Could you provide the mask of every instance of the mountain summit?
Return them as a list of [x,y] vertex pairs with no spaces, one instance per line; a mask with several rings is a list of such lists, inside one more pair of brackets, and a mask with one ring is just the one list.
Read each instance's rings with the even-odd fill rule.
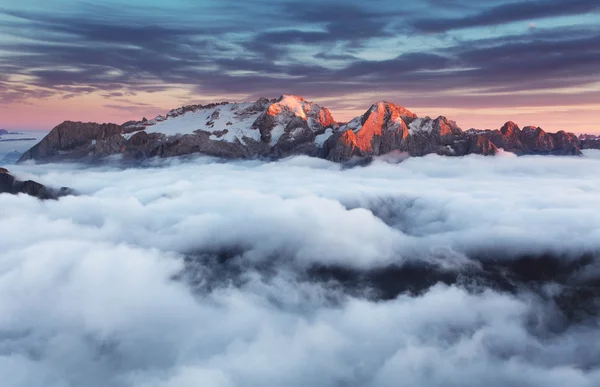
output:
[[112,155],[120,155],[125,159],[143,159],[156,156],[161,157],[201,154],[229,159],[266,157],[277,158],[300,154],[324,158],[341,163],[355,157],[366,157],[382,155],[394,151],[405,152],[412,156],[421,156],[432,153],[450,156],[460,156],[468,154],[495,155],[500,148],[521,155],[531,154],[580,155],[580,140],[574,135],[563,131],[548,133],[537,127],[526,127],[521,130],[514,122],[508,122],[498,130],[463,130],[454,122],[442,116],[436,118],[420,117],[403,107],[386,101],[375,103],[362,115],[342,124],[336,122],[327,108],[294,95],[283,95],[275,99],[261,98],[254,102],[234,103],[224,102],[205,105],[188,105],[173,110],[149,120],[131,121],[121,125],[73,122],[66,121],[56,127],[39,143],[23,154],[19,161],[34,160],[44,162],[67,160],[93,160]]

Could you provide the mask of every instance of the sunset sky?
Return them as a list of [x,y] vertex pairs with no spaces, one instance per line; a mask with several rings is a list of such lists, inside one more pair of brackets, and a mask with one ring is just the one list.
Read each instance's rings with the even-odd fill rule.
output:
[[271,1],[261,0],[118,0],[91,1],[69,0],[0,0],[0,129],[49,129],[66,119],[118,123],[144,116],[150,118],[184,104],[254,100],[262,96],[273,98],[283,94],[297,94],[329,108],[337,120],[347,120],[365,111],[374,101],[387,100],[406,107],[421,115],[444,115],[457,121],[462,128],[498,128],[509,119],[520,125],[538,125],[549,131],[600,132],[600,0],[455,0],[381,1],[338,0]]

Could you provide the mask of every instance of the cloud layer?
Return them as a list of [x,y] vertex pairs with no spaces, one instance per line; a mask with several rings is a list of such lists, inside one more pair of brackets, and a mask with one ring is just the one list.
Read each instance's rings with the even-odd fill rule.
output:
[[[27,196],[0,195],[0,370],[6,386],[172,386],[337,386],[590,386],[600,383],[597,286],[600,237],[599,152],[591,151],[581,158],[527,157],[481,157],[447,158],[429,156],[391,165],[380,159],[368,167],[341,170],[339,165],[302,157],[271,163],[257,162],[221,163],[211,159],[162,160],[137,168],[124,169],[108,165],[92,168],[74,165],[15,165],[11,171],[21,178],[33,178],[45,184],[75,187],[82,195],[42,202]],[[345,275],[420,266],[460,275],[451,281],[432,279],[416,292],[397,292],[384,299],[371,292],[369,284],[360,287]],[[478,280],[482,267],[522,262],[523,257],[552,256],[550,263],[582,265],[578,269],[538,281],[516,280],[514,288],[496,286],[494,280]],[[574,310],[582,300],[568,297],[569,288],[585,282],[589,301],[581,304],[592,309],[572,319],[560,304],[561,296]],[[309,275],[315,267],[348,271],[329,278]],[[532,275],[542,277],[550,268],[537,263]],[[390,277],[392,284],[415,278]]]

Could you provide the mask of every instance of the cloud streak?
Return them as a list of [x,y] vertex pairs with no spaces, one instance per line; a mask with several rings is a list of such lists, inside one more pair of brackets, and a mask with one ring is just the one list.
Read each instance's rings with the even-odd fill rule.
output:
[[426,32],[444,32],[457,29],[501,25],[507,23],[547,18],[586,14],[599,11],[600,7],[596,1],[592,0],[576,0],[567,2],[559,0],[538,0],[534,1],[524,1],[510,2],[489,7],[478,12],[472,15],[454,18],[433,18],[421,19],[414,22],[414,27],[418,30]]

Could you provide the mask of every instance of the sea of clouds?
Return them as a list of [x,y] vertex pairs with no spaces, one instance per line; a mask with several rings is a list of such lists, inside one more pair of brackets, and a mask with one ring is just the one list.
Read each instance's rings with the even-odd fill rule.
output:
[[[600,275],[600,152],[587,150],[583,157],[516,157],[510,154],[448,158],[432,155],[420,158],[375,160],[371,165],[348,169],[328,161],[299,157],[273,162],[250,161],[225,163],[209,158],[156,160],[134,168],[112,164],[92,167],[75,164],[20,165],[9,168],[14,175],[57,187],[72,186],[79,194],[47,202],[23,195],[0,195],[0,385],[11,387],[97,387],[370,386],[545,386],[591,387],[600,385],[600,321],[596,297],[583,303],[587,313],[571,319],[556,301],[564,293],[583,285],[585,294],[597,294]],[[392,297],[381,297],[368,283],[354,284],[355,274],[405,267],[425,266],[439,272],[462,273],[450,281],[407,279],[423,283],[416,291],[398,290]],[[525,277],[504,288],[498,281],[472,280],[490,264],[509,265],[525,257],[547,257],[570,269],[534,283]],[[314,268],[334,268],[332,276],[314,275]],[[388,276],[388,283],[405,280]]]

